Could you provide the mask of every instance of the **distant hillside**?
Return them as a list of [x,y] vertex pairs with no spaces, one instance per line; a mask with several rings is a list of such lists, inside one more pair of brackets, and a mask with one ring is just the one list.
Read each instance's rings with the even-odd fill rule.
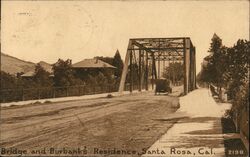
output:
[[34,69],[35,67],[35,63],[30,62],[19,59],[15,57],[13,57],[3,53],[1,53],[1,70],[10,74],[15,74],[19,72],[23,72],[25,73]]
[[[52,65],[43,61],[41,61],[37,64],[40,64],[43,69],[50,73],[52,73]],[[22,75],[20,76],[25,77],[32,77],[35,73],[35,68],[32,69],[26,73],[25,73]]]
[[52,67],[52,65],[46,62],[42,61],[41,61],[37,64],[40,64],[44,69],[45,70],[50,73],[52,73],[53,72]]

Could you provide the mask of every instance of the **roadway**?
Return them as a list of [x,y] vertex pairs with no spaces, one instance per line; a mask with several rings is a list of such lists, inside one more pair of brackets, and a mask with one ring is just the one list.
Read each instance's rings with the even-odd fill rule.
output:
[[140,152],[148,148],[168,130],[178,120],[166,121],[161,121],[162,118],[176,111],[179,102],[177,97],[180,93],[181,88],[179,88],[171,95],[157,95],[156,97],[152,91],[120,96],[109,98],[105,97],[101,98],[82,100],[71,101],[51,103],[35,104],[19,106],[1,107],[1,135],[0,148],[16,148],[22,150],[27,150],[29,153],[33,150],[37,150],[55,148],[87,148],[88,153],[93,153],[93,148],[108,149],[118,149],[133,150]]

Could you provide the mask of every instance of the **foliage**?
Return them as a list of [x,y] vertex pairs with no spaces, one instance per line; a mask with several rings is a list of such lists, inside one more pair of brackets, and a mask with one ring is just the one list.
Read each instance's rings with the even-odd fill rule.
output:
[[[232,118],[233,117],[237,119],[235,120],[243,126],[239,127],[244,131],[244,127],[242,124],[245,124],[246,118],[244,118],[249,112],[249,64],[250,46],[250,42],[245,40],[239,39],[236,44],[232,47],[228,48],[222,45],[221,39],[216,35],[214,35],[209,51],[211,54],[204,59],[204,63],[208,64],[203,64],[202,70],[199,76],[199,80],[210,83],[214,83],[217,87],[224,87],[227,91],[229,98],[232,99],[232,105],[233,103],[232,110],[228,111],[228,115]],[[245,122],[240,122],[243,120]]]
[[[119,50],[117,50],[114,56],[115,57],[110,57],[96,56],[95,58],[99,59],[117,68],[114,71],[114,75],[115,77],[119,83],[119,80],[121,76],[123,68],[123,62],[120,55]],[[110,77],[112,76],[110,75],[113,75],[112,73],[106,71],[104,72],[103,72],[106,77],[107,75],[108,79],[115,79]]]
[[122,73],[123,67],[123,62],[120,55],[119,50],[117,50],[114,56],[113,63],[112,64],[115,68],[116,66],[115,73],[114,74],[116,78],[120,78]]
[[52,81],[49,76],[50,76],[50,73],[45,70],[40,64],[37,64],[35,68],[35,72],[33,78],[35,82],[38,87],[41,87],[46,86],[44,87],[52,86]]
[[227,81],[229,82],[229,94],[233,99],[242,86],[246,86],[246,82],[248,81],[249,69],[249,64],[248,66],[249,61],[250,45],[250,41],[238,40],[236,45],[233,46],[235,47],[230,48],[228,52],[229,58],[228,56],[229,61],[228,68],[228,77]]
[[238,40],[236,45],[230,48],[228,48],[222,45],[222,40],[215,34],[212,39],[212,42],[209,49],[210,55],[204,58],[204,62],[207,64],[203,64],[201,72],[200,77],[199,79],[206,82],[212,83],[219,87],[219,88],[222,87],[226,88],[233,85],[236,91],[238,90],[237,88],[245,82],[247,78],[248,68],[247,69],[247,64],[249,60],[248,55],[249,57],[249,42],[242,40]]
[[242,108],[243,108],[247,109],[249,106],[248,107],[249,103],[248,105],[249,101],[249,87],[246,83],[245,85],[243,85],[239,87],[240,89],[236,94],[233,100],[233,105],[234,103],[233,109]]
[[184,77],[184,71],[183,64],[181,63],[176,62],[174,63],[170,63],[169,66],[164,69],[163,76],[164,78],[168,78],[169,79],[173,82],[181,81]]
[[237,92],[244,83],[248,80],[248,74],[249,68],[248,64],[249,60],[249,45],[250,47],[249,41],[243,40],[238,40],[236,44],[233,47],[229,48],[222,46],[221,39],[216,35],[214,35],[209,52],[212,54],[203,59],[208,62],[206,66],[203,66],[201,74],[203,78],[210,78],[208,79],[204,79],[202,80],[210,81],[213,83],[228,82],[225,87],[232,87],[235,91],[232,95],[236,95],[236,90]]
[[98,85],[106,85],[108,83],[108,79],[107,78],[104,74],[100,72],[97,76],[96,79]]
[[32,80],[24,80],[20,77],[17,77],[13,75],[7,73],[3,71],[1,71],[1,77],[0,75],[1,81],[1,90],[8,89],[15,89],[30,88],[35,87],[36,83]]
[[95,58],[105,62],[111,65],[113,65],[113,62],[114,58],[112,57],[107,57],[99,56],[95,56],[97,57],[93,57]]
[[17,78],[16,80],[15,76],[9,74],[3,71],[1,71],[1,89],[15,88],[16,86]]
[[207,62],[207,66],[205,67],[204,68],[205,76],[202,78],[216,85],[220,88],[223,86],[223,81],[224,83],[223,77],[225,70],[227,62],[226,61],[227,49],[226,47],[222,45],[222,39],[215,34],[214,35],[211,42],[209,52],[210,54],[211,55],[206,58]]
[[[10,92],[6,90],[1,92],[5,95],[0,97],[0,101],[4,102],[24,100],[23,98],[24,96],[25,100],[31,99],[66,96],[73,95],[78,95],[86,93],[91,93],[96,90],[96,92],[102,92],[113,91],[118,90],[115,88],[120,81],[114,76],[114,70],[106,69],[88,69],[90,70],[82,69],[73,69],[72,67],[71,60],[67,59],[67,60],[58,59],[58,61],[54,64],[52,68],[54,72],[54,77],[52,78],[48,72],[39,64],[36,65],[35,70],[34,76],[25,78],[21,76],[24,73],[20,73],[16,76],[13,76],[4,72],[1,72],[1,90],[6,89],[10,90]],[[115,64],[115,66],[121,67],[119,70],[123,71],[121,65],[122,61],[119,52],[117,51],[115,59],[111,57],[100,57],[98,58],[112,65]],[[108,88],[94,89],[94,85],[95,86],[109,87]],[[78,85],[86,85],[89,87],[80,86]],[[48,88],[40,88],[42,87],[50,87]],[[33,90],[38,89],[40,90]],[[5,96],[8,95],[8,97]]]
[[94,86],[98,84],[97,79],[96,81],[96,77],[95,77],[90,74],[86,75],[89,76],[86,78],[88,78],[86,83],[88,84],[86,85],[94,85]]
[[102,73],[105,77],[107,80],[107,82],[105,83],[110,84],[118,84],[119,82],[119,80],[114,77],[114,73],[113,69],[104,69],[102,72]]
[[75,81],[74,83],[74,73],[72,69],[72,67],[71,60],[69,59],[65,60],[65,61],[61,59],[60,59],[53,65],[54,77],[54,85],[57,86],[67,86],[74,85]]

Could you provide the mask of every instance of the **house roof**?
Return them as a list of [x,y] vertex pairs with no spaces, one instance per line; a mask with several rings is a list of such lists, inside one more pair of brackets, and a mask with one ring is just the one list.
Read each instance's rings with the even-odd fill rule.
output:
[[85,59],[72,65],[73,68],[117,68],[101,60],[95,58],[93,59]]
[[21,77],[32,77],[35,73],[35,71],[33,70],[28,72],[27,72],[21,75]]

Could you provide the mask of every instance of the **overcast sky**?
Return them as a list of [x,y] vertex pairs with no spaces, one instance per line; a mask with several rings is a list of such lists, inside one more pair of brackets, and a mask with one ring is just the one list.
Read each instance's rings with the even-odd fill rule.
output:
[[201,2],[195,1],[144,1],[140,2],[130,1],[97,1],[93,2],[87,1],[6,1],[2,1],[2,13],[1,34],[2,52],[19,58],[27,61],[38,62],[42,60],[52,64],[59,58],[65,59],[70,58],[74,63],[86,58],[91,58],[95,56],[113,56],[118,48],[124,60],[129,38],[148,37],[190,37],[196,49],[197,67],[197,73],[200,69],[200,64],[207,53],[211,39],[214,33],[221,37],[223,42],[227,46],[232,46],[239,38],[249,40],[249,1],[205,1]]

